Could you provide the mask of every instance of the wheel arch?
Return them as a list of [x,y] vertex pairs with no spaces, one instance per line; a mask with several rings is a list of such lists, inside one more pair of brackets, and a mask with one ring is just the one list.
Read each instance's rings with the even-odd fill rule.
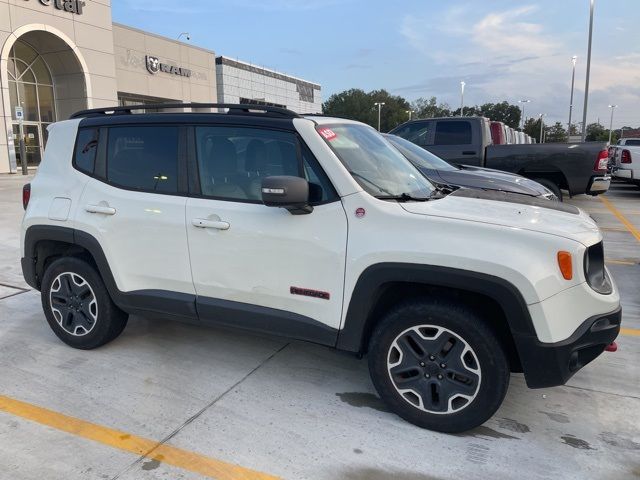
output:
[[502,278],[466,270],[437,266],[396,263],[383,263],[368,267],[359,277],[350,300],[344,325],[339,334],[337,344],[338,349],[360,353],[366,353],[370,336],[384,312],[396,304],[408,298],[429,297],[463,304],[475,310],[480,310],[487,322],[503,345],[511,363],[513,371],[522,371],[522,365],[519,354],[518,337],[536,335],[526,304],[517,288]]
[[69,256],[81,258],[96,268],[103,280],[112,298],[118,295],[118,290],[102,249],[96,239],[90,235],[71,228],[52,225],[32,225],[25,231],[25,256],[22,260],[22,266],[25,279],[29,285],[38,290],[40,289],[42,278],[47,266],[55,259],[62,256]]

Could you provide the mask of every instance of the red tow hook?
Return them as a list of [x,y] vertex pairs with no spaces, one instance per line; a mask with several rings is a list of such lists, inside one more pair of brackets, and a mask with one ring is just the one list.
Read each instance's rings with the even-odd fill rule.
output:
[[618,348],[617,343],[614,341],[605,348],[605,351],[610,352],[616,352]]

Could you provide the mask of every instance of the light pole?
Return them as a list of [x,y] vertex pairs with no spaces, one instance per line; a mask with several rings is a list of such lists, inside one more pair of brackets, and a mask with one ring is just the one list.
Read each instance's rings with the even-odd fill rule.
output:
[[624,131],[625,128],[627,128],[623,126],[622,128],[621,126],[621,134],[620,139],[625,138],[623,137]]
[[380,133],[381,125],[381,109],[384,104],[385,106],[385,102],[377,102],[373,105],[376,105],[378,108],[378,130]]
[[584,100],[583,117],[582,136],[581,141],[584,142],[586,138],[586,126],[587,116],[588,100],[589,86],[590,72],[591,54],[592,42],[593,24],[594,0],[590,0],[590,18],[589,27],[588,46],[587,59],[586,74],[585,87]]
[[612,127],[614,111],[617,106],[618,105],[608,105],[608,106],[611,110],[610,122],[609,133],[609,138],[608,142],[610,146],[611,143],[612,133]]
[[415,111],[411,110],[407,110],[405,111],[409,116],[409,121],[411,121],[412,117],[412,113],[415,113]]
[[571,92],[570,97],[569,114],[568,129],[568,133],[567,140],[571,134],[572,109],[573,107],[574,88],[575,78],[575,70],[576,66],[577,56],[574,55],[572,58],[572,69]]
[[461,90],[461,101],[460,112],[460,116],[463,116],[464,106],[464,90],[466,83],[463,81],[460,82]]
[[521,108],[522,118],[522,126],[521,130],[524,130],[526,118],[525,117],[525,108],[524,104],[529,103],[532,101],[528,99],[520,99],[522,100],[518,100],[518,103],[522,104]]
[[542,113],[539,114],[540,124],[540,128],[539,143],[543,143],[543,117],[546,115]]

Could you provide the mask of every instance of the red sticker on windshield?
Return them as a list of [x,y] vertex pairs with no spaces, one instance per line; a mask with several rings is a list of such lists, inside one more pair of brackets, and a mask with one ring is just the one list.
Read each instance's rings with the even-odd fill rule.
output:
[[329,128],[322,128],[318,130],[318,132],[325,140],[330,141],[336,138],[337,134]]

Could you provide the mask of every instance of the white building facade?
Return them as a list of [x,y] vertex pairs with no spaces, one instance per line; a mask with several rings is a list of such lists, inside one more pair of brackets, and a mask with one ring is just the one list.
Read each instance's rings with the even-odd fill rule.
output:
[[217,98],[219,103],[245,103],[276,106],[289,109],[299,113],[322,113],[321,85],[282,73],[219,55],[215,60],[216,68]]

